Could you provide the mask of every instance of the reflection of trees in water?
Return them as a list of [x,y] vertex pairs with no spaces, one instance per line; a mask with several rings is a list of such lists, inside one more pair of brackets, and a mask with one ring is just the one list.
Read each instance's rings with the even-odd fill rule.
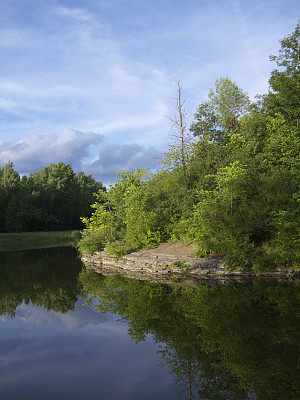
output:
[[177,377],[179,392],[184,399],[225,399],[232,400],[249,399],[255,399],[249,395],[249,390],[240,386],[238,379],[234,375],[230,373],[230,368],[225,368],[218,352],[206,353],[201,348],[201,344],[197,343],[188,345],[184,344],[178,345],[174,348],[171,348],[170,345],[161,345],[160,353],[173,374]]
[[77,283],[78,275],[82,268],[81,262],[77,259],[75,250],[71,248],[50,248],[52,249],[29,250],[24,251],[0,253],[0,315],[4,314],[14,317],[15,310],[23,301],[27,304],[30,302],[35,305],[43,306],[47,310],[59,311],[63,313],[73,309],[76,301],[78,292]]
[[299,365],[300,347],[300,284],[281,285],[268,281],[255,281],[244,285],[232,284],[220,287],[204,285],[194,288],[172,287],[159,285],[122,278],[104,277],[88,271],[82,271],[79,278],[83,286],[85,295],[90,294],[97,310],[120,314],[122,320],[128,323],[130,337],[137,342],[145,339],[148,334],[153,335],[153,340],[160,344],[160,353],[171,371],[177,377],[182,398],[217,399],[263,399],[300,399]]
[[189,350],[186,348],[185,354],[181,355],[174,349],[167,345],[160,345],[160,350],[158,351],[162,356],[164,360],[168,366],[170,370],[177,378],[178,391],[179,391],[183,398],[193,399],[196,395],[198,390],[200,390],[198,383],[199,377],[199,366],[196,358],[194,354],[191,355],[192,345]]

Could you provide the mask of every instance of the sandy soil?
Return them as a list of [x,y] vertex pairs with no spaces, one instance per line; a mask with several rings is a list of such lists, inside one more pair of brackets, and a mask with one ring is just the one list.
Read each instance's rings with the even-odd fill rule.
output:
[[140,250],[140,252],[145,253],[156,255],[156,254],[167,255],[174,255],[180,257],[180,256],[195,257],[196,248],[193,244],[187,245],[182,242],[177,242],[169,241],[164,243],[160,243],[158,247],[153,249],[144,249]]

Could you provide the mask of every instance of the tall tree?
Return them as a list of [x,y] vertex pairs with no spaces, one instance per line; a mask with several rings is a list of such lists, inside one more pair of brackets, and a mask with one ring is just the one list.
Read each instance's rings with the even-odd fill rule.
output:
[[[175,105],[175,114],[167,116],[171,124],[170,137],[171,135],[172,143],[169,153],[168,153],[169,162],[173,162],[176,166],[179,163],[183,170],[186,170],[187,166],[188,158],[188,149],[189,139],[187,129],[187,118],[188,114],[184,107],[185,102],[182,98],[182,87],[179,80],[177,82],[177,97]],[[168,160],[164,160],[165,165],[168,161]]]
[[17,195],[19,190],[20,184],[20,177],[18,172],[14,170],[13,162],[8,162],[4,167],[0,168],[0,232],[5,230],[6,210],[9,204]]
[[231,132],[237,131],[240,127],[240,118],[249,111],[250,102],[247,93],[246,93],[227,77],[215,80],[215,90],[211,89],[208,95],[208,101],[201,102],[195,115],[195,120],[190,129],[194,136],[198,136],[204,141],[211,141],[221,145],[226,143]]
[[281,47],[277,56],[271,56],[270,59],[275,62],[279,68],[274,70],[271,74],[269,82],[271,91],[265,97],[264,102],[268,113],[275,117],[275,113],[280,113],[286,118],[287,122],[298,129],[298,133],[300,134],[300,22],[298,22],[294,32],[282,40],[281,41]]

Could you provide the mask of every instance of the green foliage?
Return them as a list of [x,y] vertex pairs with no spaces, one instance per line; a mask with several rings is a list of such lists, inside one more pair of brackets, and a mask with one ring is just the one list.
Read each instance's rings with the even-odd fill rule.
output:
[[6,225],[6,212],[10,202],[15,203],[19,192],[20,184],[20,178],[18,172],[15,171],[13,167],[13,163],[9,162],[9,163],[0,169],[0,232],[4,232]]
[[209,100],[200,104],[200,105],[195,116],[196,121],[191,126],[191,130],[194,135],[200,137],[205,141],[213,141],[221,145],[226,143],[231,132],[237,131],[240,127],[239,119],[249,110],[250,102],[246,93],[241,90],[238,86],[227,77],[218,79],[215,82],[215,90],[211,89],[208,95]]
[[106,243],[105,238],[104,239],[102,232],[99,230],[95,230],[93,231],[88,229],[83,231],[81,239],[78,241],[77,245],[79,250],[82,255],[86,254],[90,254],[97,251],[103,251],[105,247]]
[[[125,249],[134,250],[143,246],[154,247],[161,241],[161,229],[156,214],[152,210],[151,199],[145,189],[147,180],[150,178],[147,170],[135,170],[135,173],[127,172],[118,172],[119,178],[115,185],[106,193],[102,191],[98,193],[98,201],[92,206],[95,210],[91,217],[82,219],[86,227],[83,233],[83,242],[79,244],[80,250],[84,252],[88,249],[95,251],[103,248],[108,245],[110,254],[118,255],[119,247],[111,245],[118,239],[123,238]],[[88,246],[84,245],[87,241]],[[96,243],[99,239],[99,245]],[[93,249],[93,242],[95,246]]]
[[273,116],[277,113],[281,113],[285,118],[288,124],[296,128],[300,136],[300,121],[299,102],[300,80],[300,70],[299,63],[300,51],[299,47],[300,39],[300,23],[298,22],[294,32],[282,40],[278,56],[271,56],[271,60],[276,62],[279,69],[275,69],[271,74],[269,82],[271,89],[272,89],[264,99],[264,104],[269,114]]
[[52,164],[28,176],[24,176],[20,179],[18,172],[14,171],[12,162],[1,168],[0,166],[0,232],[12,232],[54,230],[77,229],[82,228],[82,223],[80,217],[89,217],[91,213],[90,205],[94,202],[93,194],[103,187],[101,183],[95,181],[90,175],[86,176],[82,171],[75,175],[70,165],[66,165],[61,162],[57,164]]
[[[102,251],[105,247],[107,243],[114,241],[117,237],[117,227],[115,214],[106,206],[108,205],[101,202],[95,202],[91,207],[95,210],[90,218],[81,218],[86,227],[82,233],[82,239],[78,243],[78,247],[81,253],[84,254],[91,253],[95,251]],[[98,200],[102,201],[104,193],[100,191],[96,196]]]
[[267,162],[270,168],[277,166],[288,169],[293,173],[299,173],[300,169],[300,137],[298,137],[296,129],[288,125],[287,122],[281,114],[278,114],[274,117],[269,117],[267,121],[267,128],[268,136],[266,139],[264,152],[265,162]]
[[134,250],[144,246],[149,247],[155,247],[161,240],[161,235],[159,229],[160,227],[155,212],[151,211],[151,207],[147,193],[142,186],[131,186],[126,192],[124,205],[125,215],[126,233],[124,239],[126,244],[130,249]]
[[170,264],[169,265],[170,268],[177,269],[177,268],[180,269],[184,269],[189,268],[189,265],[186,263],[182,261],[177,261],[175,262],[174,262]]
[[300,211],[299,213],[300,207],[300,198],[298,198],[298,208],[293,213],[290,211],[282,210],[272,213],[271,225],[275,228],[275,233],[271,240],[273,251],[276,255],[276,262],[284,266],[292,266],[296,268],[300,268]]
[[213,177],[215,182],[215,186],[214,190],[199,191],[199,202],[195,205],[191,221],[191,227],[190,234],[193,240],[200,245],[198,251],[198,255],[206,255],[210,253],[214,253],[226,255],[227,261],[234,266],[247,266],[249,263],[248,257],[253,249],[253,244],[247,231],[248,226],[245,224],[248,210],[247,207],[249,192],[251,192],[251,181],[246,167],[237,161],[224,168],[220,168],[217,174]]
[[127,251],[125,247],[124,243],[116,241],[117,242],[111,242],[107,244],[105,249],[108,256],[111,257],[115,258],[117,260],[121,259],[123,255],[127,254]]

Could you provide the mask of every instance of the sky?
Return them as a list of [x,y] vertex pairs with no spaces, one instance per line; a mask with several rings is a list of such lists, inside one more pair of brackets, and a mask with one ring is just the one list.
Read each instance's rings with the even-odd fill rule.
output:
[[72,165],[74,172],[82,171],[107,185],[114,182],[116,176],[113,172],[138,168],[156,169],[169,144],[170,122],[167,117],[175,113],[178,79],[182,87],[182,95],[188,115],[188,122],[192,122],[197,106],[205,100],[216,79],[227,76],[254,99],[255,95],[267,93],[270,73],[277,66],[268,60],[271,54],[278,54],[280,40],[293,32],[300,17],[300,0],[71,0],[0,0],[0,167],[11,161],[19,174],[29,174],[53,163],[62,162]]

